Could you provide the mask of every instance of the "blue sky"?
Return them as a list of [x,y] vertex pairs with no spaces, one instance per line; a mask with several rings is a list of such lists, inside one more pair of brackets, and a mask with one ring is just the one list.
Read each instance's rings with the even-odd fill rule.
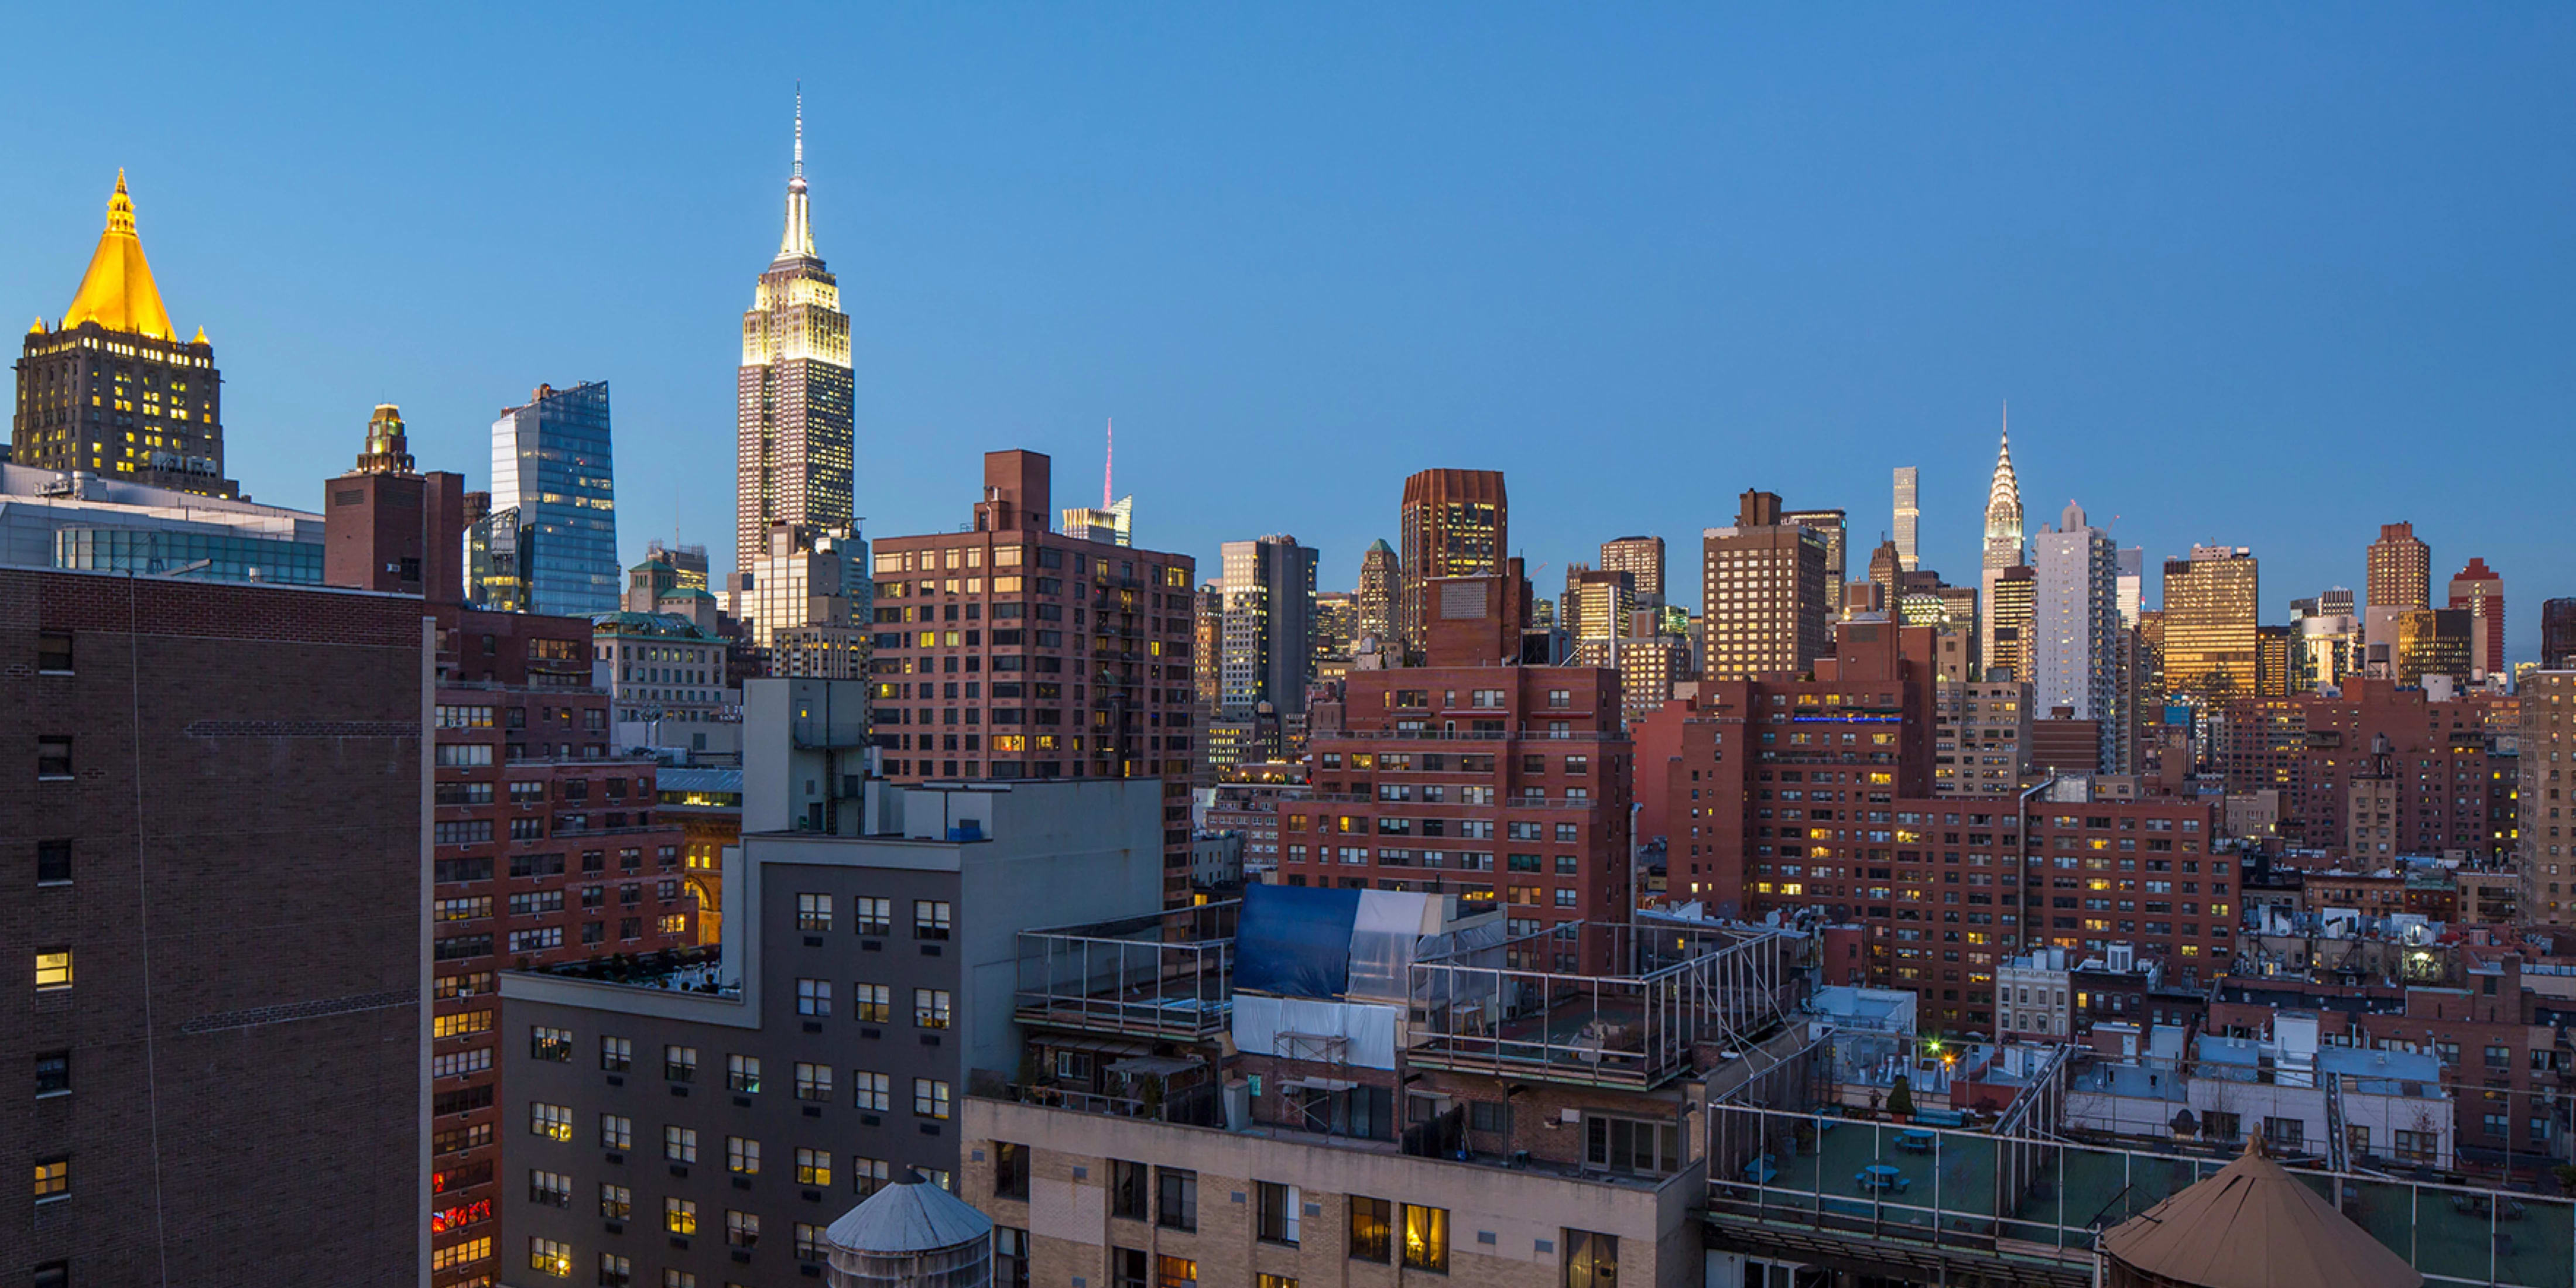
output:
[[2576,538],[2565,519],[2576,359],[2576,10],[2560,6],[1781,7],[750,6],[141,8],[113,25],[59,4],[16,14],[0,62],[20,123],[0,136],[0,318],[56,317],[69,301],[122,164],[173,320],[217,343],[234,475],[260,499],[309,507],[354,454],[375,401],[403,404],[423,466],[488,474],[488,422],[540,381],[614,383],[622,544],[673,534],[727,552],[738,317],[777,241],[792,82],[805,81],[817,234],[854,320],[861,510],[876,535],[950,527],[967,517],[983,449],[1024,445],[1056,454],[1060,505],[1092,494],[1104,416],[1119,420],[1120,490],[1137,493],[1142,542],[1214,559],[1219,541],[1287,530],[1322,549],[1327,588],[1350,586],[1365,542],[1392,531],[1402,475],[1435,464],[1508,470],[1515,542],[1545,593],[1605,537],[1661,532],[1688,587],[1700,528],[1725,523],[1748,485],[1851,511],[1859,545],[1886,528],[1890,467],[1921,466],[1927,564],[1969,575],[2000,404],[2008,398],[2033,526],[2073,498],[2155,561],[2203,541],[2253,546],[2264,562],[2267,621],[2294,595],[2358,580],[2378,523],[2413,519],[2444,576],[2481,554],[2507,579],[2515,658],[2535,652],[2538,600],[2576,592]]

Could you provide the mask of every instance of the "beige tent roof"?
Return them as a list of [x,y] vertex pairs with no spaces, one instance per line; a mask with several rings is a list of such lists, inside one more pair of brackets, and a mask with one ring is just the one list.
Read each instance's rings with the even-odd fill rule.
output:
[[2421,1288],[2424,1279],[2414,1268],[2339,1213],[2323,1198],[2250,1144],[2246,1153],[2226,1167],[2102,1235],[2099,1245],[2108,1256],[2148,1274],[2205,1288]]

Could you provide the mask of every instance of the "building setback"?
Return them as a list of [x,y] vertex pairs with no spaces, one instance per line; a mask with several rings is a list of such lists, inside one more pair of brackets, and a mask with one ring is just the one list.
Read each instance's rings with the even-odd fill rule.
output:
[[0,866],[21,882],[0,906],[0,937],[21,973],[0,1006],[0,1054],[22,1079],[20,1107],[0,1119],[0,1151],[35,1188],[0,1208],[0,1255],[15,1283],[97,1285],[240,1282],[248,1266],[262,1283],[417,1283],[428,1252],[424,1117],[427,854],[423,733],[431,692],[427,633],[418,601],[366,594],[0,567],[0,745],[12,750],[0,787]]

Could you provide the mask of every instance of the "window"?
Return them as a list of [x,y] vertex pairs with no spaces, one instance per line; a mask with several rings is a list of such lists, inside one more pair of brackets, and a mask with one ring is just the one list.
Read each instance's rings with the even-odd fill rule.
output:
[[1561,1234],[1565,1260],[1563,1288],[1618,1288],[1618,1240],[1616,1236],[1566,1228]]
[[480,1009],[440,1016],[433,1018],[433,1038],[440,1039],[465,1036],[489,1031],[493,1026],[494,1010]]
[[72,880],[72,842],[66,839],[39,840],[37,848],[36,879],[39,885],[65,884]]
[[662,1288],[699,1288],[696,1273],[674,1269],[665,1269],[663,1273]]
[[734,1136],[727,1136],[727,1167],[730,1172],[742,1175],[756,1175],[760,1172],[761,1146],[756,1139]]
[[671,1234],[686,1236],[695,1234],[697,1225],[697,1206],[694,1200],[666,1196],[664,1205],[666,1231]]
[[551,1140],[568,1142],[571,1137],[571,1107],[532,1101],[530,1108],[530,1133]]
[[995,1288],[1029,1288],[1029,1236],[1026,1230],[997,1226],[994,1230],[992,1283]]
[[1160,1254],[1157,1258],[1155,1288],[1194,1288],[1198,1281],[1195,1260]]
[[951,992],[940,989],[916,988],[914,992],[915,1025],[927,1029],[945,1029],[951,1026]]
[[40,736],[37,740],[37,775],[39,779],[68,779],[72,777],[72,742],[70,736]]
[[68,1050],[39,1053],[35,1058],[35,1094],[40,1097],[69,1093],[70,1087],[70,1059]]
[[572,1184],[572,1178],[565,1174],[532,1168],[529,1174],[529,1202],[568,1209]]
[[887,1074],[854,1069],[852,1081],[854,1088],[854,1107],[863,1111],[890,1112],[890,1078]]
[[1142,1250],[1123,1248],[1112,1248],[1112,1268],[1113,1288],[1150,1288],[1148,1271],[1149,1255]]
[[39,1203],[68,1197],[70,1166],[68,1155],[37,1159],[34,1165],[33,1196]]
[[727,1245],[738,1248],[749,1249],[757,1245],[760,1232],[760,1220],[757,1215],[733,1210],[727,1210]]
[[920,1078],[915,1078],[913,1084],[914,1113],[921,1116],[944,1120],[950,1116],[950,1086],[946,1081]]
[[828,1101],[832,1095],[832,1066],[799,1061],[795,1067],[796,1099],[808,1101]]
[[853,1015],[859,1022],[877,1024],[890,1023],[891,1007],[891,990],[889,985],[859,982],[853,985]]
[[890,1165],[884,1160],[854,1155],[852,1165],[853,1191],[862,1198],[873,1195],[889,1181]]
[[1256,1275],[1256,1288],[1299,1288],[1299,1281],[1292,1277],[1263,1272]]
[[794,1225],[795,1248],[794,1255],[801,1261],[820,1261],[826,1259],[823,1237],[823,1227],[807,1223],[799,1222]]
[[796,1178],[799,1185],[821,1188],[830,1186],[832,1179],[832,1154],[826,1150],[799,1147],[795,1151]]
[[1587,1116],[1587,1162],[1617,1172],[1663,1175],[1678,1171],[1682,1165],[1679,1128],[1674,1124],[1592,1116]]
[[1029,1199],[1030,1165],[1027,1147],[1013,1143],[997,1141],[993,1143],[994,1156],[994,1193],[996,1197],[1024,1200]]
[[569,1062],[573,1036],[570,1030],[543,1026],[531,1026],[531,1058],[538,1060],[557,1062]]
[[798,927],[801,932],[828,932],[832,926],[834,896],[822,893],[800,893],[796,896]]
[[2304,1121],[2300,1119],[2265,1117],[2263,1126],[2264,1138],[2268,1144],[2294,1150],[2304,1149]]
[[632,1054],[631,1039],[603,1036],[600,1041],[600,1068],[605,1071],[622,1073],[630,1070]]
[[853,899],[854,929],[858,935],[882,937],[891,934],[892,899],[861,896]]
[[624,1221],[630,1217],[632,1205],[632,1195],[629,1187],[610,1183],[602,1183],[599,1188],[599,1199],[600,1215],[607,1220]]
[[916,900],[914,904],[915,916],[914,939],[947,941],[950,937],[952,910],[949,901]]
[[698,1062],[698,1050],[693,1047],[674,1045],[665,1045],[665,1076],[668,1081],[686,1083],[693,1082]]
[[735,1054],[727,1054],[727,1086],[732,1091],[748,1095],[758,1093],[761,1089],[762,1070],[760,1057]]
[[35,985],[39,991],[66,989],[72,985],[72,950],[67,947],[39,949],[36,954]]
[[599,1258],[598,1282],[601,1288],[629,1288],[632,1282],[630,1259],[626,1256],[602,1252]]
[[557,1277],[569,1277],[571,1270],[571,1247],[568,1243],[532,1236],[529,1241],[529,1267],[538,1272]]
[[[489,1236],[467,1240],[437,1249],[433,1253],[433,1271],[445,1271],[458,1268],[488,1259],[492,1255],[493,1241]],[[50,1288],[64,1288],[68,1278],[54,1280]],[[41,1272],[36,1281],[38,1288],[48,1288]]]
[[1156,1224],[1163,1228],[1185,1231],[1196,1231],[1197,1177],[1194,1171],[1157,1167],[1156,1172]]
[[1112,1177],[1111,1194],[1112,1216],[1125,1219],[1144,1220],[1148,1217],[1147,1167],[1142,1163],[1112,1159],[1111,1163]]
[[798,1015],[809,1017],[828,1017],[831,1012],[831,983],[826,980],[800,978],[796,981],[797,997],[796,1006]]
[[1256,1182],[1256,1235],[1263,1241],[1294,1246],[1299,1242],[1301,1193],[1297,1186],[1266,1182]]
[[1404,1258],[1405,1267],[1446,1273],[1447,1268],[1447,1231],[1448,1213],[1446,1209],[1405,1204],[1403,1208]]
[[665,1158],[670,1161],[685,1164],[693,1164],[697,1161],[698,1143],[696,1129],[666,1124],[665,1133]]
[[2402,1160],[2420,1162],[2434,1162],[2437,1158],[2438,1133],[2429,1131],[2421,1132],[2399,1129],[2394,1132],[2396,1157]]
[[1351,1196],[1349,1200],[1349,1258],[1384,1264],[1392,1260],[1392,1206],[1388,1200]]
[[73,647],[71,634],[67,632],[40,632],[37,639],[36,668],[40,673],[67,674],[73,672]]

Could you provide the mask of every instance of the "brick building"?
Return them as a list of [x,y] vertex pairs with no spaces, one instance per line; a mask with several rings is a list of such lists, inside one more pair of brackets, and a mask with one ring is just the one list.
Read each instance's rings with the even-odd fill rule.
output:
[[1454,892],[1470,907],[1501,905],[1516,930],[1559,929],[1565,970],[1583,952],[1573,942],[1582,923],[1625,920],[1630,904],[1630,741],[1621,730],[1617,673],[1603,668],[1526,666],[1498,661],[1518,639],[1529,593],[1513,560],[1503,576],[1434,580],[1433,617],[1424,624],[1427,666],[1350,673],[1343,728],[1312,735],[1309,799],[1282,803],[1280,879],[1285,885]]
[[[2213,759],[2231,794],[2245,794],[2271,787],[2282,792],[2279,833],[2289,844],[2319,848],[2369,845],[2353,854],[2367,859],[2451,853],[2475,861],[2512,853],[2518,761],[2509,743],[2521,706],[2516,700],[2482,692],[2434,702],[2425,691],[2380,678],[2348,677],[2338,695],[2313,694],[2228,704],[2214,739]],[[2350,814],[2355,783],[2367,777],[2381,784],[2372,800],[2388,802],[2388,820],[2371,820],[2367,837]]]
[[986,453],[984,487],[968,531],[879,539],[874,545],[876,630],[872,638],[872,725],[889,780],[1158,777],[1164,782],[1168,898],[1187,897],[1193,755],[1194,564],[1192,558],[1051,532],[1050,460],[1041,453],[1013,450]]
[[431,693],[421,604],[397,596],[0,567],[0,742],[12,756],[0,782],[0,859],[17,892],[0,903],[0,936],[21,973],[0,1006],[0,1051],[22,1082],[17,1109],[0,1118],[0,1153],[35,1189],[0,1207],[0,1261],[12,1283],[99,1285],[242,1282],[379,1284],[418,1282],[429,1197],[421,1163],[426,1018],[421,1011],[426,832],[422,728]]

